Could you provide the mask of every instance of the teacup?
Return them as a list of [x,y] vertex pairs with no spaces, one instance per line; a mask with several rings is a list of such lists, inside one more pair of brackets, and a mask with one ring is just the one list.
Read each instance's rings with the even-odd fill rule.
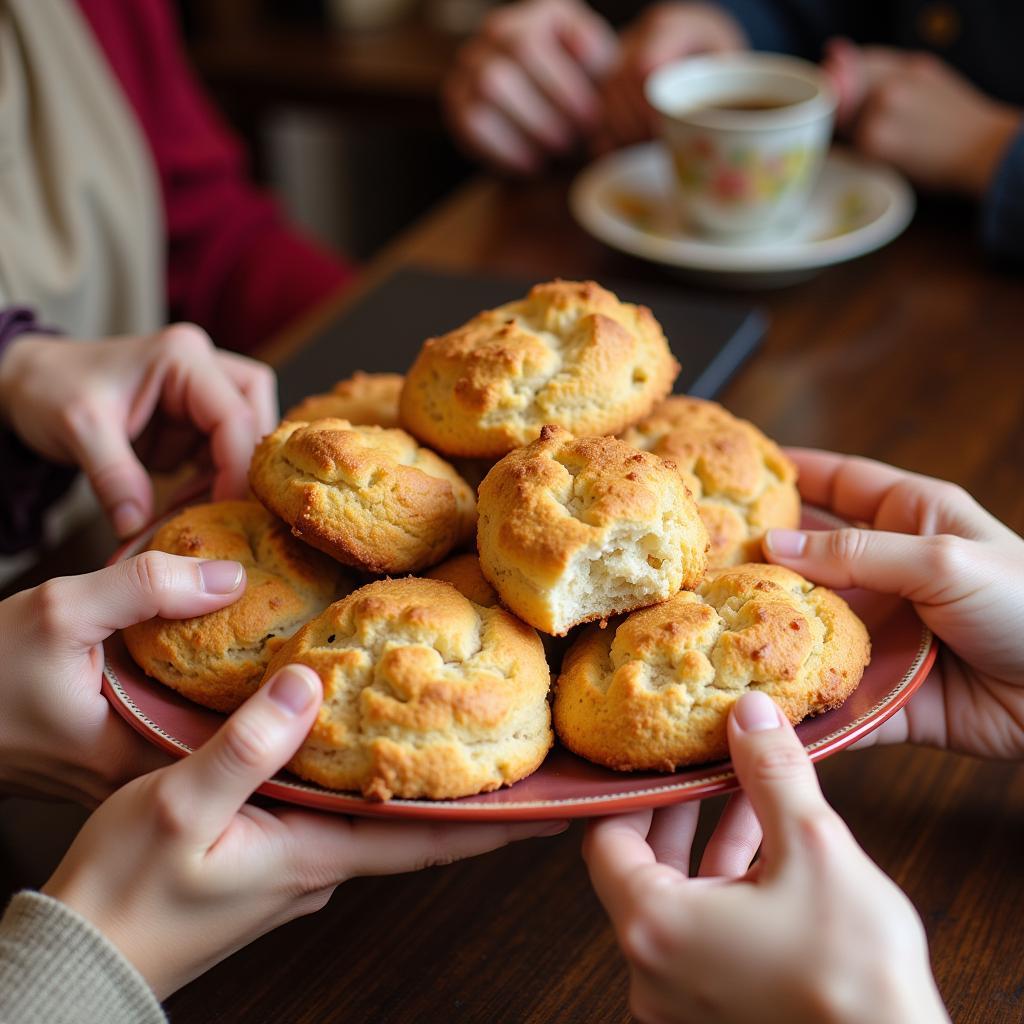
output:
[[652,74],[645,85],[648,102],[661,116],[663,136],[672,158],[678,208],[685,225],[726,240],[741,241],[780,233],[797,221],[813,191],[831,136],[837,97],[817,66],[796,58],[764,53],[737,53],[689,58],[666,65]]

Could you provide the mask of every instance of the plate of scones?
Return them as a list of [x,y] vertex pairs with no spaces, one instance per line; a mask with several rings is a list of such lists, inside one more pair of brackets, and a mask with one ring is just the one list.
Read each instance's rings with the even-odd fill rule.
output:
[[286,663],[304,663],[320,674],[325,697],[311,732],[283,772],[259,789],[267,797],[342,813],[450,820],[536,819],[592,816],[695,799],[736,789],[724,729],[731,706],[748,688],[766,691],[794,724],[813,760],[835,753],[872,730],[903,706],[927,675],[937,651],[909,602],[856,589],[837,593],[762,560],[761,540],[768,527],[830,529],[842,524],[828,513],[800,505],[794,464],[769,437],[714,402],[670,394],[680,368],[651,310],[624,302],[594,282],[553,281],[425,342],[407,374],[359,373],[293,407],[255,449],[250,469],[251,499],[185,504],[119,550],[113,561],[150,549],[243,564],[247,589],[235,604],[192,620],[154,619],[124,630],[105,644],[104,693],[132,727],[174,755],[185,756],[208,739],[229,714]]

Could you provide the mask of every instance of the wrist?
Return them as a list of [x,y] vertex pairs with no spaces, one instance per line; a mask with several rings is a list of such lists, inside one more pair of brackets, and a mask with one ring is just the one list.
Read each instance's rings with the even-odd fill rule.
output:
[[878,971],[871,971],[861,984],[851,987],[849,977],[844,977],[812,1000],[812,1005],[817,1004],[810,1015],[811,1019],[836,1024],[949,1024],[950,1020],[927,963],[921,971],[908,970],[905,962],[901,961]]
[[979,129],[974,143],[970,148],[958,181],[959,188],[972,197],[980,199],[986,194],[1011,142],[1024,124],[1024,111],[994,103],[984,118],[980,119]]
[[19,334],[0,347],[0,421],[10,426],[13,420],[12,411],[19,383],[23,376],[27,365],[30,361],[40,339],[36,334],[26,332]]

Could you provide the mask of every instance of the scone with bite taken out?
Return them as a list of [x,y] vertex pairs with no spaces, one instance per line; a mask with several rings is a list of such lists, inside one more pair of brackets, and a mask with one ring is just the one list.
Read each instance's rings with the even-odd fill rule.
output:
[[[441,580],[450,584],[475,603],[488,607],[501,605],[499,595],[483,575],[477,554],[463,553],[451,557],[423,574],[428,578]],[[565,637],[558,637],[545,633],[539,633],[550,672],[557,674],[562,658],[571,640]]]
[[298,632],[268,666],[266,679],[286,663],[302,663],[316,670],[324,684],[323,703],[312,730],[288,766],[299,776],[333,789],[360,790],[366,797],[383,800],[391,797],[448,799],[493,790],[528,776],[541,764],[553,741],[547,697],[550,680],[539,636],[503,609],[476,604],[444,581],[410,578],[372,582],[339,601]]
[[644,609],[612,623],[604,631],[590,626],[566,653],[556,690],[554,717],[557,734],[566,747],[587,759],[614,769],[670,771],[679,766],[727,757],[726,725],[730,709],[743,693],[756,688],[771,696],[792,724],[841,705],[857,686],[870,659],[870,640],[864,624],[837,594],[777,565],[748,564],[711,572],[696,592],[682,592],[662,604]]
[[345,419],[355,425],[374,425],[387,428],[399,427],[398,403],[403,383],[403,375],[390,373],[365,373],[358,370],[353,376],[338,382],[330,392],[309,396],[285,413],[283,420],[305,422],[326,418]]
[[346,564],[373,573],[404,573],[435,564],[457,546],[472,538],[475,521],[475,504],[472,490],[448,463],[420,445],[404,430],[352,424],[346,420],[329,418],[308,423],[284,422],[257,445],[250,468],[250,486],[260,502],[290,525],[295,535]]
[[737,418],[717,403],[689,397],[672,396],[622,435],[628,443],[659,455],[673,462],[696,500],[710,537],[709,568],[718,568],[762,559],[761,540],[767,528],[797,528],[800,521],[800,500],[796,485],[796,467],[775,443],[750,422]]
[[129,652],[147,674],[201,705],[229,713],[254,693],[276,648],[298,628],[352,588],[352,583],[336,562],[292,538],[286,526],[255,501],[224,501],[187,507],[158,529],[148,548],[178,555],[239,561],[247,574],[244,594],[234,603],[209,614],[182,620],[153,619],[124,629],[122,634]]
[[535,286],[525,298],[479,314],[446,335],[427,340],[406,378],[399,403],[403,426],[421,440],[446,456],[495,459],[536,439],[543,424],[557,424],[581,436],[617,433],[652,410],[670,391],[679,370],[661,328],[648,308],[623,302],[594,282],[555,281]]
[[666,600],[680,589],[698,586],[706,570],[707,533],[694,502],[675,469],[661,459],[612,437],[577,438],[559,427],[544,426],[539,440],[504,457],[488,474],[479,489],[478,547],[482,571],[509,609],[536,628],[550,634],[563,635],[573,626]]

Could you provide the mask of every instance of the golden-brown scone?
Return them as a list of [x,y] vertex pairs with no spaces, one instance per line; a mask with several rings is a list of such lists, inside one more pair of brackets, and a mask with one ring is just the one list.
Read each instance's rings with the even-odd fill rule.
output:
[[346,420],[329,418],[308,423],[284,422],[257,445],[250,468],[250,486],[260,502],[290,525],[294,534],[346,564],[372,573],[404,573],[432,565],[444,558],[452,548],[471,539],[475,523],[475,502],[471,489],[447,462],[422,447],[405,430],[353,425]]
[[402,375],[389,373],[366,373],[358,370],[353,376],[338,382],[329,393],[310,395],[285,413],[283,420],[305,422],[326,418],[341,418],[357,425],[373,425],[389,428],[399,427],[399,398],[404,379]]
[[747,689],[758,688],[776,700],[792,724],[840,705],[857,686],[870,659],[870,643],[866,627],[839,596],[824,587],[816,587],[791,570],[774,565],[748,564],[712,572],[696,592],[682,592],[664,603],[634,613],[602,630],[590,626],[566,654],[556,691],[554,714],[557,734],[568,748],[587,759],[620,770],[672,770],[676,767],[727,756],[726,724],[730,708]]
[[762,559],[761,541],[765,531],[771,527],[797,528],[800,521],[800,500],[796,485],[796,467],[774,442],[748,421],[738,419],[717,403],[688,397],[672,396],[655,409],[652,414],[622,434],[627,442],[673,461],[699,506],[710,537],[709,568],[717,568]]
[[471,553],[463,553],[451,557],[424,573],[425,578],[440,580],[451,584],[462,594],[474,603],[487,607],[492,607],[501,603],[498,594],[484,576],[481,570],[478,556]]
[[453,798],[493,790],[524,778],[540,766],[552,742],[548,701],[549,675],[538,634],[500,608],[476,605],[444,581],[410,578],[372,582],[333,605],[283,646],[267,670],[267,678],[285,664],[297,662],[311,666],[323,680],[324,701],[310,734],[289,765],[297,775],[333,789],[357,789],[370,798]]
[[559,427],[545,425],[538,440],[503,457],[480,484],[477,540],[482,571],[508,608],[531,625],[549,634],[562,635],[575,625],[663,601],[683,587],[692,588],[702,580],[706,567],[707,534],[694,502],[675,469],[658,457],[611,437],[577,438]]
[[581,436],[617,433],[650,411],[670,390],[679,370],[660,326],[647,308],[624,303],[594,282],[555,281],[535,286],[525,298],[479,314],[460,328],[427,341],[407,375],[401,396],[400,411],[403,425],[426,444],[449,456],[497,458],[536,439],[543,424],[556,423]]
[[234,604],[205,615],[179,621],[156,618],[125,629],[122,633],[129,652],[146,673],[200,704],[228,713],[236,708],[255,691],[275,649],[298,628],[352,588],[352,584],[337,563],[290,537],[287,527],[255,501],[225,501],[189,507],[164,524],[155,534],[148,548],[179,555],[239,561],[247,576],[245,593]]

